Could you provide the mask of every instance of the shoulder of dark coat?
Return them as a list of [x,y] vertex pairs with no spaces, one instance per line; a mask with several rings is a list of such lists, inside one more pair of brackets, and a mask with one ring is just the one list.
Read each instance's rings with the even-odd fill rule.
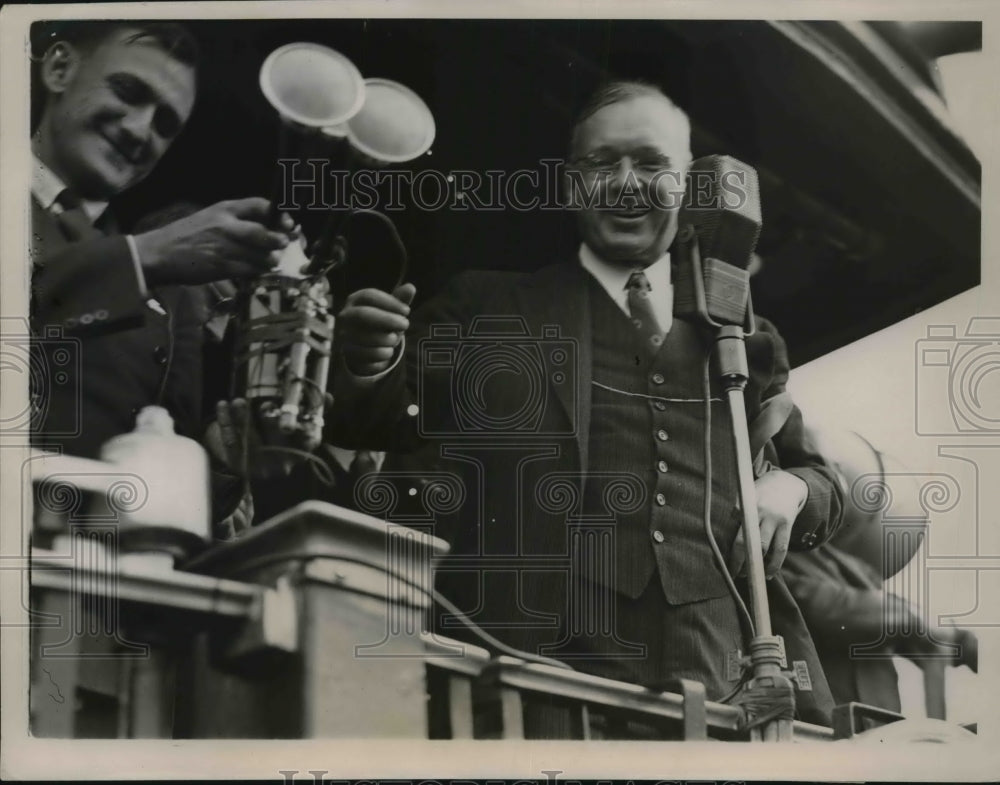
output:
[[539,289],[552,291],[554,296],[558,295],[561,286],[584,273],[578,265],[561,263],[546,266],[534,271],[474,270],[464,271],[451,278],[438,295],[448,297],[460,296],[464,299],[470,299],[480,302],[492,302],[501,301],[524,289]]

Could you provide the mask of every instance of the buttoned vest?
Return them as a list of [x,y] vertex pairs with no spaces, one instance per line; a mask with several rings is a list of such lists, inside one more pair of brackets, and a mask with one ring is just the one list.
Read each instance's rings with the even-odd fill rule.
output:
[[[588,476],[585,487],[585,509],[606,510],[615,503],[615,495],[606,491],[616,474],[626,474],[642,485],[644,502],[625,512],[610,511],[614,518],[612,576],[588,575],[635,598],[643,591],[655,571],[668,603],[677,604],[726,595],[728,589],[714,560],[703,523],[705,477],[703,363],[710,346],[709,332],[683,319],[675,319],[658,353],[651,357],[642,347],[641,338],[628,318],[593,280],[590,293],[593,330],[593,383]],[[711,386],[712,500],[712,528],[720,549],[727,557],[739,526],[731,427],[716,383]]]

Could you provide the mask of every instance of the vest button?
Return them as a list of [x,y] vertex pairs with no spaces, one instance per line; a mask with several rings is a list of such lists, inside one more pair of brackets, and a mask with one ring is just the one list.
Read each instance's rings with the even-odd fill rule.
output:
[[661,400],[657,400],[653,402],[654,408],[659,411],[665,411],[666,407],[666,403]]
[[666,496],[662,493],[657,493],[655,498],[657,505],[662,506],[666,505]]
[[153,351],[153,357],[156,363],[160,365],[166,365],[168,358],[168,354],[166,349],[162,346],[156,346]]
[[664,429],[659,429],[656,433],[656,438],[660,441],[666,441],[670,438],[667,433]]
[[659,385],[663,384],[665,380],[663,375],[660,373],[655,373],[651,375],[651,380],[654,384]]
[[665,539],[664,534],[658,530],[654,530],[652,533],[652,537],[656,543],[663,543]]
[[659,460],[657,464],[658,471],[662,473],[667,473],[668,469],[667,463],[663,460]]

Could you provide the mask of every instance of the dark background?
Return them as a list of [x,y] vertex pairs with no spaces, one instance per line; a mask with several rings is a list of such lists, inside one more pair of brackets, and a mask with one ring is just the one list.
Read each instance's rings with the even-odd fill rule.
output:
[[[219,199],[269,193],[277,147],[278,119],[258,87],[259,66],[274,48],[292,41],[313,41],[331,46],[351,58],[363,75],[398,79],[421,95],[434,113],[438,135],[430,153],[406,166],[442,170],[538,169],[540,159],[564,157],[572,120],[583,98],[607,77],[640,77],[661,85],[693,118],[693,154],[731,153],[760,171],[764,227],[758,248],[765,262],[752,290],[756,309],[776,322],[788,341],[793,365],[812,359],[978,284],[980,265],[979,164],[962,142],[938,125],[909,89],[837,22],[794,23],[793,29],[761,21],[489,20],[339,20],[189,21],[204,51],[199,98],[191,123],[153,175],[116,206],[127,222],[177,199],[207,204]],[[452,274],[467,268],[530,269],[572,257],[579,242],[571,214],[551,211],[427,211],[410,207],[391,214],[410,253],[410,277],[424,298]],[[925,87],[936,89],[934,74],[922,52],[893,24],[874,24],[870,28]]]

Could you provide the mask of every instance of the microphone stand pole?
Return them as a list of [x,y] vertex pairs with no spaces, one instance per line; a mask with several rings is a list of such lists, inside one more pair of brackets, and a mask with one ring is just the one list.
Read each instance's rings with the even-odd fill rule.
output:
[[[744,325],[723,324],[715,320],[708,311],[698,238],[695,233],[689,245],[695,296],[699,314],[706,323],[716,329],[714,351],[717,373],[728,402],[738,474],[740,501],[754,632],[750,647],[750,660],[753,676],[747,686],[747,690],[783,692],[794,694],[791,683],[782,671],[782,640],[772,632],[767,592],[749,434],[744,401],[744,392],[749,376],[744,337],[753,333],[753,315],[748,293]],[[768,721],[750,731],[752,741],[791,741],[793,720],[779,717]]]

